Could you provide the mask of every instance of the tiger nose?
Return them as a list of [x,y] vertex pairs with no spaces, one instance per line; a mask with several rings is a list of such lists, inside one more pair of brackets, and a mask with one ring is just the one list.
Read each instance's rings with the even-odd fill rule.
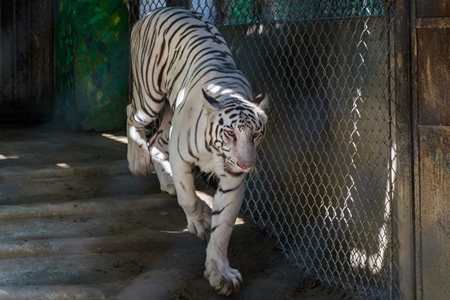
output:
[[253,167],[252,165],[246,165],[238,162],[237,164],[243,171],[244,169],[244,171],[249,169]]

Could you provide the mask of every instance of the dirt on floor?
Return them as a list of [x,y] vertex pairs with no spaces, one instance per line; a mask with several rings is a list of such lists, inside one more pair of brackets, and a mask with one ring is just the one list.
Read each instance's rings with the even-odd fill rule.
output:
[[[240,270],[244,281],[240,293],[227,297],[218,295],[203,276],[206,244],[186,231],[186,219],[175,198],[160,193],[156,176],[140,179],[133,178],[127,169],[125,132],[119,131],[104,133],[67,131],[53,124],[38,127],[17,129],[0,129],[0,229],[2,233],[0,237],[0,299],[181,299],[185,300],[218,299],[348,299],[344,293],[322,285],[320,281],[288,263],[283,255],[274,248],[273,242],[252,224],[239,218],[234,230],[229,247],[230,266]],[[204,199],[210,201],[208,193],[198,192]]]

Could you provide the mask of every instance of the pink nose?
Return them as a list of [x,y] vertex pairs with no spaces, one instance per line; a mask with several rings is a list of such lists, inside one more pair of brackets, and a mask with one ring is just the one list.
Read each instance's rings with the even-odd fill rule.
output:
[[243,170],[247,170],[253,167],[251,166],[249,166],[239,163],[236,164]]

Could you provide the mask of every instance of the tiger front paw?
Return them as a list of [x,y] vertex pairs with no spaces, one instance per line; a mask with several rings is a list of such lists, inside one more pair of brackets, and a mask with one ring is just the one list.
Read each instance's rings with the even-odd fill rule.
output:
[[168,194],[172,196],[176,196],[176,191],[175,187],[173,183],[169,183],[167,184],[161,184],[160,186],[160,190],[163,192]]
[[199,215],[195,217],[191,217],[187,216],[188,224],[187,228],[189,232],[197,236],[202,240],[206,240],[206,239],[211,227],[211,209],[203,200],[197,200],[199,201],[197,205],[201,205],[201,210]]
[[[227,263],[218,264],[216,260],[208,260],[205,265],[206,269],[203,275],[208,279],[210,284],[219,294],[228,296],[234,293],[239,292],[242,282],[242,277],[239,271],[230,267]],[[218,265],[222,265],[222,267],[218,267]]]

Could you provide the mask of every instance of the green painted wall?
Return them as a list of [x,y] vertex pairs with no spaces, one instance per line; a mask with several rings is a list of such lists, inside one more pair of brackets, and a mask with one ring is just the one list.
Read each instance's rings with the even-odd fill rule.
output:
[[103,130],[123,127],[125,122],[125,108],[128,102],[129,43],[128,34],[128,12],[123,0],[96,1],[92,0],[59,0],[56,12],[57,16],[55,32],[56,62],[56,118],[63,121],[73,129],[82,130]]

